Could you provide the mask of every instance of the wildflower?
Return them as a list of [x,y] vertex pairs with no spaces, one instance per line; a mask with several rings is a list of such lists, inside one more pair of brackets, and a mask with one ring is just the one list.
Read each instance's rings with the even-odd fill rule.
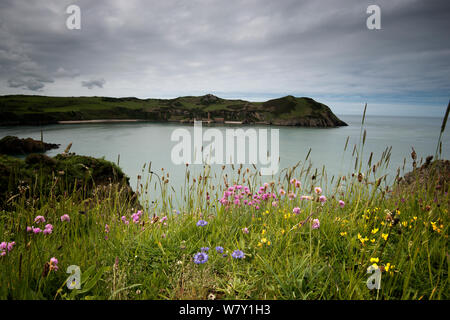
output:
[[216,298],[216,296],[212,293],[211,292],[208,296],[208,300],[215,300]]
[[296,194],[292,192],[291,191],[288,195],[289,200],[293,200],[296,196]]
[[281,188],[280,190],[279,188],[279,193],[282,197],[283,196],[287,193],[286,192],[285,190]]
[[273,201],[272,204],[273,207],[277,207],[278,204],[277,201]]
[[203,220],[199,220],[196,225],[202,227],[207,225],[208,223],[207,221]]
[[201,250],[201,252],[205,252],[209,251],[209,247],[202,247]]
[[165,216],[161,218],[160,221],[161,223],[167,220],[168,219],[167,216]]
[[322,204],[326,202],[327,200],[327,198],[326,197],[322,195],[322,196],[319,197],[319,200]]
[[347,232],[341,232],[340,235],[344,237],[345,236],[347,235]]
[[390,271],[388,270],[394,267],[393,265],[392,267],[390,263],[388,263],[384,266],[386,267],[384,268],[386,272]]
[[372,234],[376,234],[379,230],[379,228],[374,228],[371,232]]
[[242,229],[242,232],[246,234],[250,233],[249,232],[248,228],[246,227]]
[[301,210],[300,209],[299,207],[295,207],[293,210],[294,215],[295,214],[299,214]]
[[370,258],[370,262],[373,263],[378,263],[379,262],[379,258],[378,257],[376,258]]
[[216,248],[215,249],[217,253],[223,253],[224,249],[224,248],[220,246],[216,246]]
[[7,247],[7,243],[5,242],[1,242],[0,245],[0,250],[5,250]]
[[6,255],[6,251],[2,251],[0,254],[0,256],[5,256]]
[[109,233],[110,229],[108,224],[105,224],[105,232],[108,233]]
[[309,196],[304,195],[299,198],[302,200],[311,200],[312,198],[313,197]]
[[320,223],[319,219],[314,219],[312,225],[312,229],[316,229],[320,228]]
[[263,236],[266,232],[266,230],[264,228],[261,233]]
[[358,235],[359,236],[357,236],[361,243],[364,244],[364,242],[368,241],[369,239],[367,237],[363,238],[360,234],[359,232]]
[[67,214],[65,214],[60,217],[60,218],[63,223],[65,221],[70,222],[70,216]]
[[40,215],[38,216],[36,216],[34,220],[35,223],[44,223],[46,221],[44,217]]
[[262,242],[260,243],[266,243],[267,241],[267,239],[266,238],[262,238],[260,241]]
[[194,263],[198,264],[202,264],[208,261],[208,255],[206,253],[202,252],[199,252],[194,255]]
[[339,200],[339,206],[342,208],[344,208],[345,204],[345,202],[341,200]]
[[28,226],[27,225],[26,231],[28,232],[32,232],[32,227]]
[[322,189],[319,187],[315,187],[315,189],[314,190],[316,194],[320,195],[322,193]]
[[54,257],[53,256],[50,260],[49,265],[50,263],[50,271],[53,270],[57,271],[58,269],[58,260]]
[[233,250],[232,256],[233,258],[238,259],[243,259],[245,256],[244,252],[240,250],[235,250],[234,252]]
[[36,234],[41,232],[43,231],[39,228],[36,228],[32,227],[32,230],[34,234]]

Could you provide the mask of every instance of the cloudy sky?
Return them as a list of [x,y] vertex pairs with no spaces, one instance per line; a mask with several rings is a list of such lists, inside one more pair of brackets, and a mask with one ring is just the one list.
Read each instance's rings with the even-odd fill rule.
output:
[[[395,115],[442,116],[450,98],[450,2],[446,0],[319,0],[158,0],[0,0],[0,94],[33,94],[59,96],[127,96],[164,98],[212,93],[225,98],[238,98],[260,101],[289,94],[297,96],[309,96],[328,105],[338,114],[360,113],[366,101],[369,105],[369,113]],[[66,26],[66,8],[73,3],[81,8],[81,30],[69,30]],[[367,7],[373,3],[381,7],[381,30],[370,30],[366,27]]]

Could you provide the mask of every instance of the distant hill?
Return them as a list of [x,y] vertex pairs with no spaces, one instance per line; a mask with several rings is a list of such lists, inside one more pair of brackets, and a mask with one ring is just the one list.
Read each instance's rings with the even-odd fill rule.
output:
[[329,127],[346,126],[347,124],[334,115],[329,107],[310,98],[288,96],[263,102],[251,102],[243,100],[233,100],[223,99],[210,94],[202,96],[188,96],[171,99],[140,99],[132,97],[119,98],[103,97],[53,97],[29,95],[12,95],[0,96],[0,125],[37,125],[57,123],[59,121],[130,119],[135,119],[151,121],[192,122],[196,119],[219,123],[226,122],[241,122],[245,124],[264,124],[315,127]]

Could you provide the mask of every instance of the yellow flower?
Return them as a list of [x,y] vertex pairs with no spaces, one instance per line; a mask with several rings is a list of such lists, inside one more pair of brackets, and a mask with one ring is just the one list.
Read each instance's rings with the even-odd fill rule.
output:
[[347,232],[341,232],[340,235],[344,237],[345,236],[347,235]]
[[281,231],[281,234],[284,234],[285,232],[285,230],[283,228]]
[[381,236],[385,241],[387,240],[388,236],[388,234],[382,233]]
[[407,221],[403,221],[402,224],[405,228],[407,225]]
[[271,243],[270,240],[269,242],[268,240],[267,245],[269,245],[270,247]]
[[373,243],[377,240],[374,239],[369,240]]
[[263,229],[261,234],[263,235],[267,232],[265,231],[267,230]]
[[377,269],[378,269],[378,265],[375,263],[373,263],[372,266],[376,268]]
[[379,228],[376,228],[371,231],[372,234],[376,234],[379,230]]
[[391,267],[391,264],[389,263],[388,262],[385,266],[385,271],[388,272]]
[[378,257],[376,258],[370,258],[370,262],[373,263],[378,263],[379,262],[379,258]]
[[267,239],[266,238],[262,238],[261,241],[261,243],[266,243],[267,241]]
[[384,222],[380,222],[382,223],[380,224],[384,226],[386,224]]

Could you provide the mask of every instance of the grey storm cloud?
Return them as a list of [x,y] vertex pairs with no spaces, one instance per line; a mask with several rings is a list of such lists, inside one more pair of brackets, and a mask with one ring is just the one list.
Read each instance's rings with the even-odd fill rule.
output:
[[[113,96],[161,97],[209,93],[245,98],[291,94],[305,96],[361,100],[368,96],[395,98],[418,96],[428,101],[447,99],[450,86],[450,23],[450,0],[379,0],[375,3],[381,7],[381,30],[368,30],[366,26],[367,7],[375,2],[368,0],[279,0],[231,0],[227,1],[213,0],[126,0],[74,1],[70,0],[22,1],[2,0],[0,4],[0,94],[20,93],[24,90],[36,90],[51,95],[79,95],[96,93]],[[75,2],[81,9],[81,30],[66,29],[66,8]],[[108,83],[107,88],[97,81],[100,74]]]
[[95,87],[102,88],[106,81],[103,79],[100,79],[96,80],[82,81],[82,86],[84,87],[88,87],[86,88],[91,89]]

